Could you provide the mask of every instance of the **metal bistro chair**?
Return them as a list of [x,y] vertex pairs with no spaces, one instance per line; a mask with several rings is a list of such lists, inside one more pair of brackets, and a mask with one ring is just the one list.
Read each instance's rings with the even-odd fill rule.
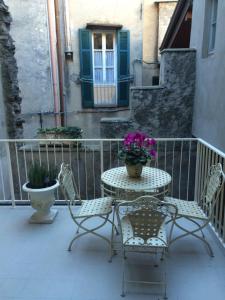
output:
[[[109,244],[110,248],[110,258],[112,254],[111,240],[100,234],[95,232],[109,221],[114,227],[112,221],[108,218],[112,211],[112,198],[108,197],[100,198],[92,200],[81,200],[75,181],[72,171],[70,166],[62,162],[60,172],[58,176],[59,181],[64,195],[68,202],[69,211],[72,219],[77,226],[77,231],[75,237],[71,241],[67,250],[71,252],[71,248],[74,241],[78,239],[78,238],[87,234],[92,234],[104,240]],[[86,221],[91,220],[89,219],[97,217],[103,220],[99,225],[89,228],[85,226]],[[79,229],[83,229],[83,232],[79,233]]]
[[[214,256],[212,249],[205,237],[203,230],[209,223],[211,221],[216,203],[224,182],[225,176],[222,170],[222,165],[219,163],[210,167],[208,175],[205,182],[202,195],[199,201],[192,201],[182,200],[170,197],[165,197],[164,199],[166,202],[177,206],[178,210],[177,218],[175,221],[175,225],[180,229],[185,232],[171,240],[171,244],[172,243],[177,240],[186,236],[191,235],[199,239],[206,244],[209,251],[210,256]],[[195,224],[197,228],[193,230],[189,230],[187,226],[180,225],[177,221],[182,218],[184,218],[189,221]],[[201,233],[201,235],[198,234]]]
[[[121,296],[125,297],[125,283],[139,283],[163,285],[165,288],[164,298],[167,299],[166,292],[166,281],[142,281],[126,280],[125,271],[125,260],[128,252],[133,252],[152,253],[156,254],[160,252],[162,256],[161,259],[162,259],[168,247],[173,225],[177,212],[176,206],[162,201],[152,196],[142,196],[132,201],[128,201],[118,204],[116,211],[120,229],[123,254],[123,265],[122,288],[122,292]],[[172,222],[169,233],[169,239],[167,236],[165,227],[166,219],[168,222],[168,218],[172,220]]]

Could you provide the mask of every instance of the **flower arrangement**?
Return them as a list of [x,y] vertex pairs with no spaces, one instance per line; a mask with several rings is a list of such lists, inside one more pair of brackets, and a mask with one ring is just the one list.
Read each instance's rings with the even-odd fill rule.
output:
[[156,150],[154,149],[156,144],[156,140],[147,136],[147,135],[138,131],[136,132],[131,132],[127,134],[126,135],[123,142],[123,148],[119,151],[119,155],[118,153],[120,159],[124,160],[125,164],[130,165],[134,165],[139,164],[144,165],[146,164],[148,160],[154,159],[156,156]]

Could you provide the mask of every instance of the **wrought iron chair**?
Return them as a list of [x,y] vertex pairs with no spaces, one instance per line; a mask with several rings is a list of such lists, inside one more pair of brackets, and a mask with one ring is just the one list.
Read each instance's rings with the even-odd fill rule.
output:
[[[108,197],[100,198],[92,200],[81,200],[75,181],[72,171],[70,166],[62,162],[58,179],[64,195],[68,202],[69,211],[72,219],[77,226],[77,231],[75,237],[71,241],[67,250],[71,252],[71,248],[74,241],[78,239],[78,238],[87,234],[92,234],[104,240],[109,244],[110,248],[110,258],[112,254],[111,240],[100,234],[96,232],[96,231],[109,222],[114,226],[113,222],[108,218],[112,211],[112,198]],[[98,217],[103,220],[100,224],[91,228],[85,226],[85,223],[93,217]],[[79,233],[80,228],[84,232]]]
[[[164,298],[166,299],[166,281],[155,281],[151,282],[142,281],[126,280],[125,271],[125,261],[128,252],[133,252],[152,253],[156,254],[160,251],[161,255],[162,260],[169,243],[169,239],[172,233],[174,220],[175,220],[177,212],[176,206],[162,201],[152,196],[142,196],[132,201],[121,202],[116,208],[116,212],[119,224],[119,228],[121,233],[121,237],[123,256],[122,295],[120,296],[125,297],[125,283],[139,283],[163,285],[165,288]],[[168,222],[168,218],[172,221],[169,233],[169,237],[168,239],[165,227],[166,219]]]
[[[191,235],[199,239],[204,242],[207,247],[209,251],[210,256],[214,256],[212,249],[205,237],[203,230],[209,223],[212,218],[215,206],[217,201],[223,184],[225,179],[225,176],[222,170],[222,165],[219,163],[210,167],[208,175],[205,182],[202,195],[200,199],[196,201],[192,201],[182,200],[171,197],[165,197],[164,199],[166,202],[177,206],[178,210],[178,214],[174,224],[185,233],[179,235],[170,241],[170,244],[177,240],[186,236]],[[189,221],[195,224],[197,228],[193,230],[189,230],[188,227],[179,224],[177,220],[184,218]]]

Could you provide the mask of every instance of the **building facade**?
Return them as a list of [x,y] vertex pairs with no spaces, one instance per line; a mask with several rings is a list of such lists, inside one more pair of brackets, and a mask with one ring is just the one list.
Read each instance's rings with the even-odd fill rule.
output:
[[102,2],[95,0],[77,1],[67,0],[56,0],[24,1],[6,0],[13,18],[12,29],[12,34],[16,47],[16,57],[18,62],[20,87],[23,100],[22,111],[25,120],[24,137],[34,137],[38,128],[43,127],[70,126],[77,126],[82,128],[84,132],[84,137],[100,137],[100,120],[105,117],[130,118],[131,100],[130,87],[157,84],[159,73],[159,58],[158,47],[172,14],[177,1],[165,0],[160,1],[146,0],[128,1],[130,0],[116,1],[106,0]]
[[193,127],[193,134],[198,137],[202,138],[225,152],[225,120],[224,122],[225,102],[224,98],[225,92],[225,40],[222,38],[225,26],[225,1],[221,0],[193,0],[193,13],[191,37],[191,47],[197,48],[196,67],[196,88],[194,104]]

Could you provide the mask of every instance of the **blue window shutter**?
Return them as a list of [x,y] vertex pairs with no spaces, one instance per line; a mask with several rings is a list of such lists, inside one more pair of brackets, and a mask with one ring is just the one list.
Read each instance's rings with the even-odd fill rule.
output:
[[81,85],[82,107],[85,108],[93,108],[94,106],[93,85],[93,75],[92,54],[92,42],[91,31],[84,29],[79,29],[79,35],[80,57],[80,73]]
[[117,85],[118,93],[118,106],[120,107],[129,105],[129,95],[130,73],[129,71],[130,67],[130,36],[129,31],[123,30],[121,30],[117,32],[117,52],[118,58],[117,56],[118,83],[118,87]]

